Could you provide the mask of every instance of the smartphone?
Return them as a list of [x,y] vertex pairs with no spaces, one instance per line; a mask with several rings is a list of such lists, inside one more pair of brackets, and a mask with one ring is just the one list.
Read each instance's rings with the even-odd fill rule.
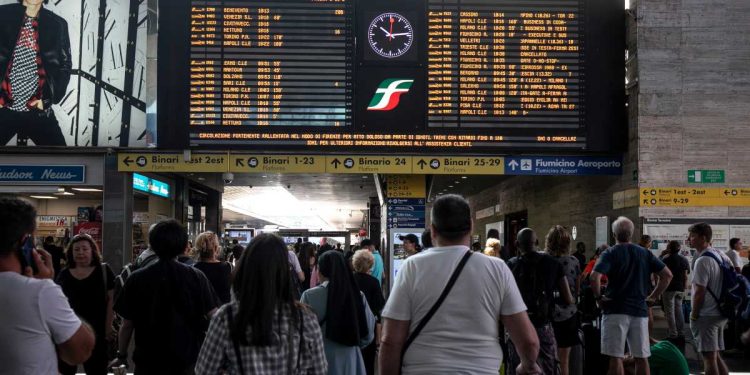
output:
[[34,240],[33,236],[29,236],[22,246],[21,251],[21,256],[22,268],[31,267],[34,274],[38,273],[38,268],[33,256],[33,251],[35,248]]

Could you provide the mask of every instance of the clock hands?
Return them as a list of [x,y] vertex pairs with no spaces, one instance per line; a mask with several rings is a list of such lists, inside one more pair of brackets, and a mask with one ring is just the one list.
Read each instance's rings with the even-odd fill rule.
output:
[[390,34],[391,37],[402,36],[412,35],[410,34],[412,33],[393,33],[395,34]]
[[395,20],[394,20],[393,16],[390,16],[390,23],[389,40],[393,41],[392,40],[393,38],[393,25]]
[[386,37],[391,37],[391,34],[387,31],[389,30],[384,29],[381,25],[380,29],[386,33]]

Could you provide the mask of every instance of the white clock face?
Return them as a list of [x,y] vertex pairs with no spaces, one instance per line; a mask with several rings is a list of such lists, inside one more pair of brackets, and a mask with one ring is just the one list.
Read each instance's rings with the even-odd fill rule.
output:
[[396,58],[405,54],[411,48],[414,38],[414,31],[409,21],[402,15],[395,13],[385,13],[376,17],[370,24],[368,31],[368,39],[370,46],[376,54],[386,58]]

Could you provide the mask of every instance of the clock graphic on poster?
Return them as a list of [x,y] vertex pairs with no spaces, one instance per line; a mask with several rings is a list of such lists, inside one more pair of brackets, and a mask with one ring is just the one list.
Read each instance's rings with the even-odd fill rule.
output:
[[410,22],[403,16],[397,13],[384,13],[374,18],[370,24],[368,31],[368,40],[371,48],[377,55],[390,59],[399,57],[408,52],[412,45],[414,38],[414,31]]

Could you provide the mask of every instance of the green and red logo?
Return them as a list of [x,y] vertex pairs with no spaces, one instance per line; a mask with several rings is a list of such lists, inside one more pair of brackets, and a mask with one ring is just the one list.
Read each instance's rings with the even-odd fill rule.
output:
[[367,109],[369,111],[389,111],[394,109],[398,106],[401,94],[408,93],[414,81],[413,79],[385,79],[379,86]]

